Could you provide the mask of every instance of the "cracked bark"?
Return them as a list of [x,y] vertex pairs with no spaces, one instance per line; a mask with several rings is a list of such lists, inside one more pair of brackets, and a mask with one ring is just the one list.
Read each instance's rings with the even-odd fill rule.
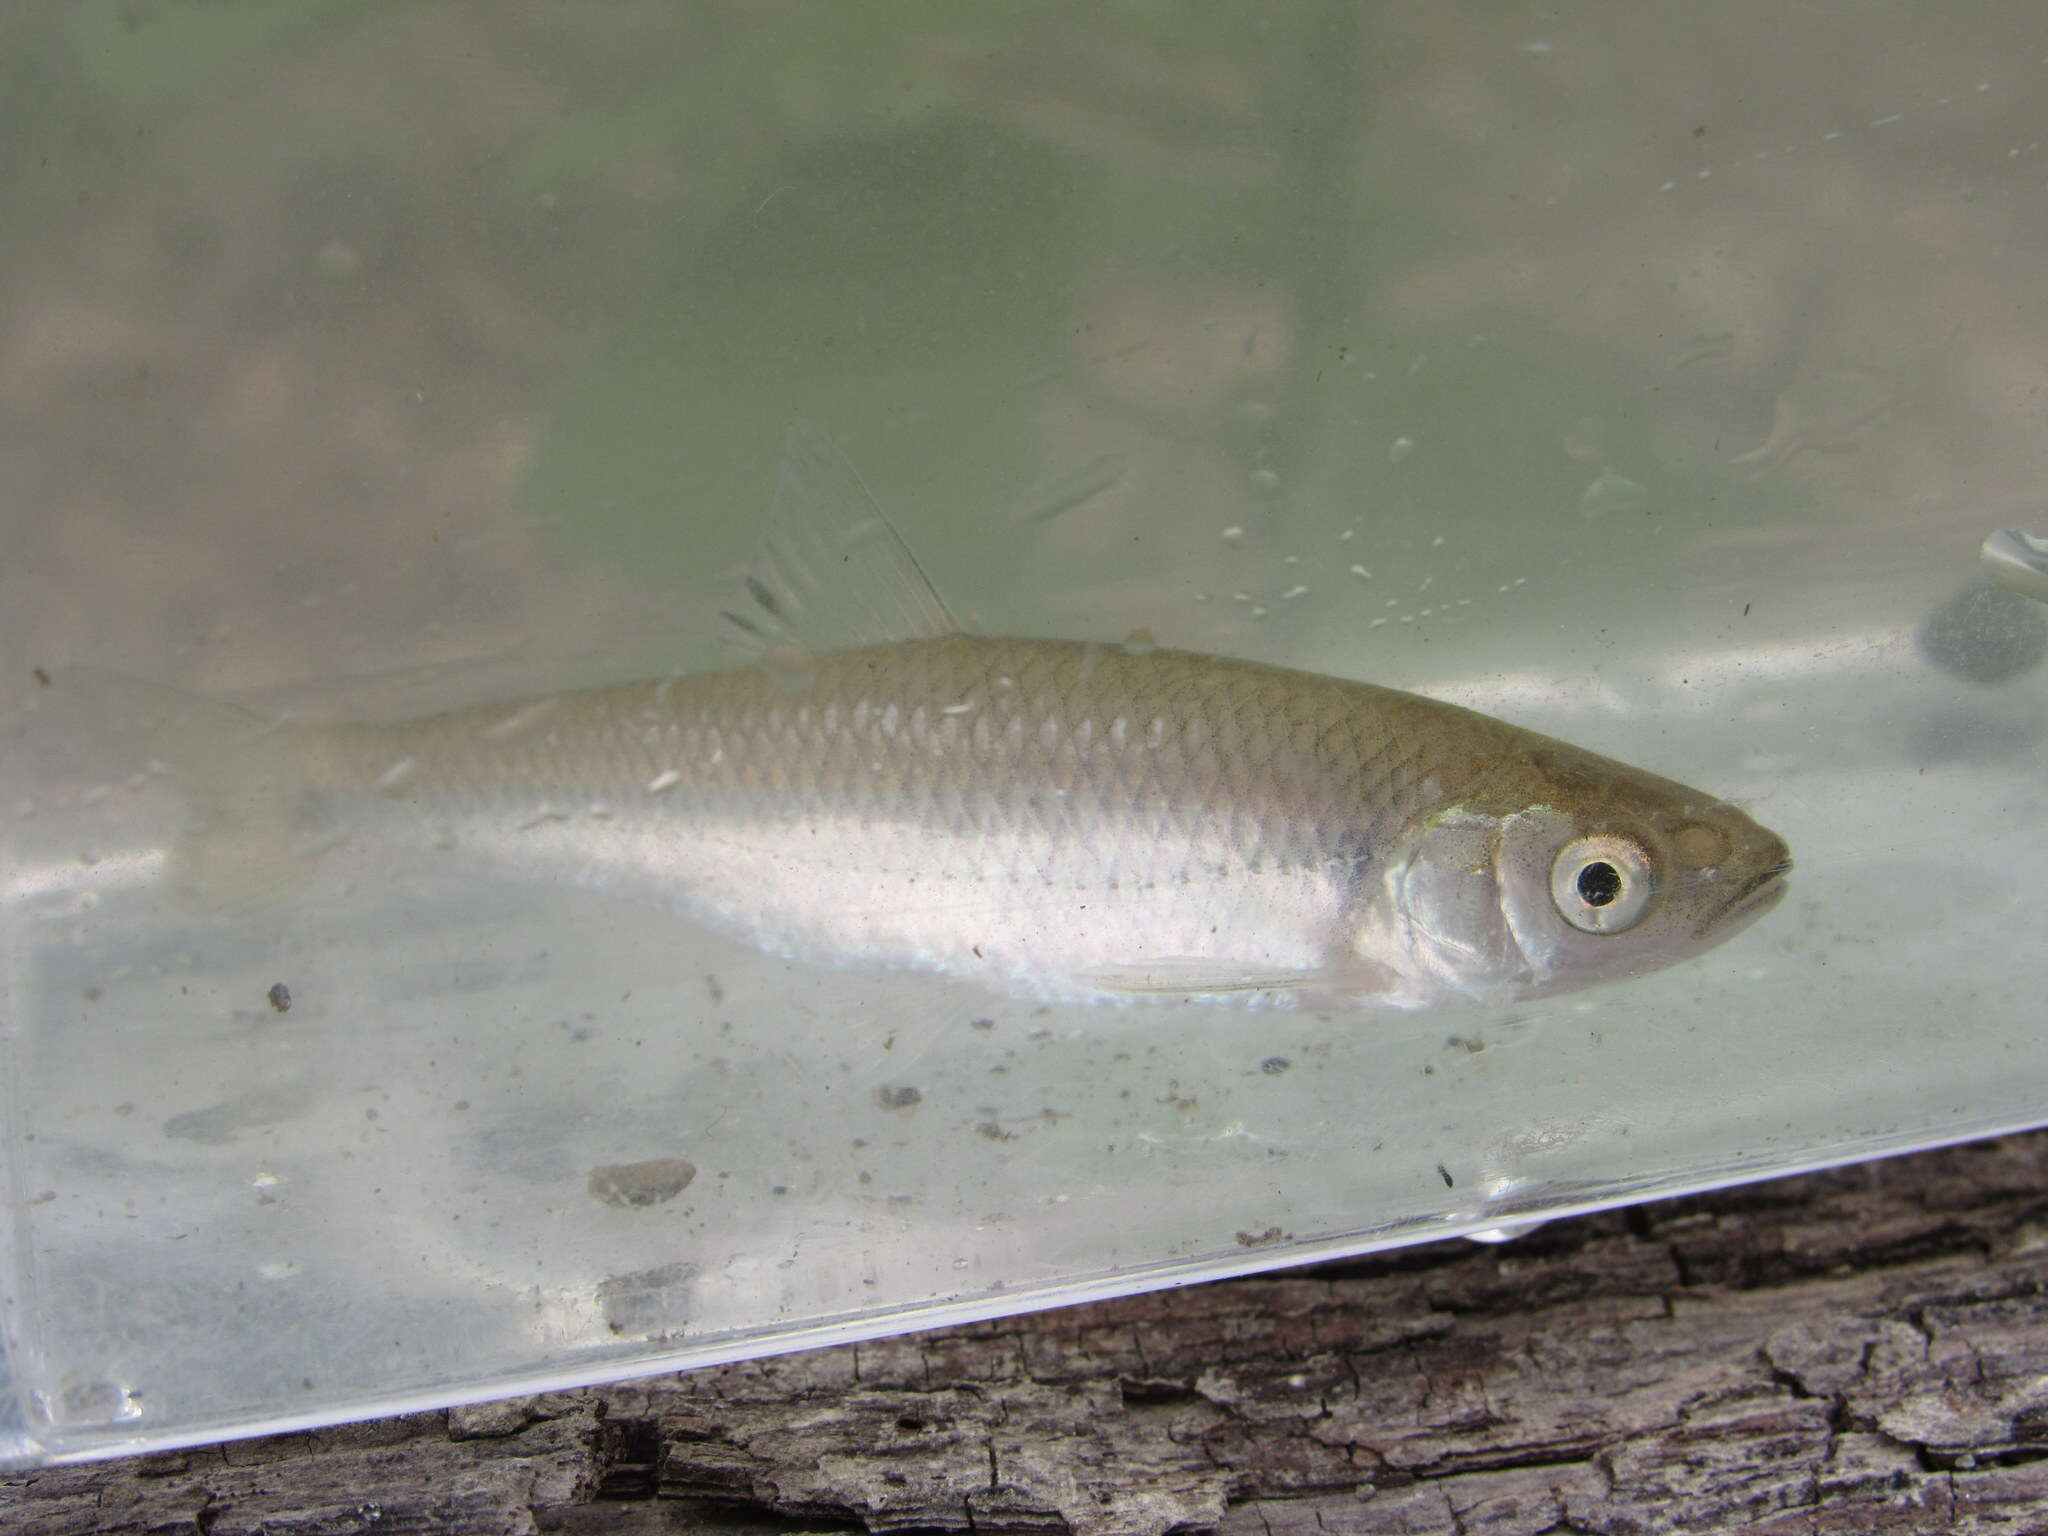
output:
[[1543,1532],[2003,1532],[2048,1529],[2048,1132],[1555,1225],[1502,1249],[1455,1245],[614,1386],[20,1477],[6,1486],[0,1532],[279,1531],[930,1531],[1363,1536],[1531,1536]]

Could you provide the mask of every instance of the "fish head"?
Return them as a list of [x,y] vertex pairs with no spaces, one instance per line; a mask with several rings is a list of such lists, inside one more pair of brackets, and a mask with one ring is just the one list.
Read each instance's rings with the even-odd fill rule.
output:
[[1418,823],[1386,881],[1409,993],[1421,999],[1502,1002],[1552,995],[1659,969],[1715,947],[1759,918],[1781,899],[1792,860],[1786,842],[1726,801],[1577,749],[1548,743],[1515,754],[1484,792],[1434,809]]

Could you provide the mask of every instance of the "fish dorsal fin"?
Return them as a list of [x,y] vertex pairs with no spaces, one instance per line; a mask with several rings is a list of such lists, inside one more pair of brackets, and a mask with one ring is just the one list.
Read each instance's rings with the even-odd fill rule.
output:
[[744,571],[738,601],[719,613],[722,641],[755,659],[788,652],[815,654],[887,642],[941,637],[959,632],[959,626],[842,451],[819,427],[799,420],[785,433],[774,491],[755,556]]

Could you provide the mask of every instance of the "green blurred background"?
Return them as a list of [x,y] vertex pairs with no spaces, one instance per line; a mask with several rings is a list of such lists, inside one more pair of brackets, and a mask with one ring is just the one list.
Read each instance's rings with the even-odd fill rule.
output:
[[1746,603],[1808,628],[1862,620],[1880,587],[1906,623],[1968,575],[1975,540],[2041,483],[2048,319],[2039,11],[2032,7],[1353,4],[831,4],[93,0],[0,12],[0,455],[7,543],[0,622],[8,653],[41,666],[88,661],[236,689],[506,655],[627,672],[697,650],[726,571],[748,554],[785,426],[806,417],[834,434],[958,609],[990,628],[1113,636],[1142,625],[1169,641],[1300,659],[1390,681],[1533,663],[1559,670],[1724,639]]

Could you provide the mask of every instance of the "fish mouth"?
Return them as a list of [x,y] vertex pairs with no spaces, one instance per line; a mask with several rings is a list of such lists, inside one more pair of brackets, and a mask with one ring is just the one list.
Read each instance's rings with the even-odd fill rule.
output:
[[1762,916],[1781,900],[1787,888],[1786,877],[1792,867],[1792,860],[1788,857],[1761,869],[1735,890],[1725,903],[1698,926],[1698,937],[1723,937]]

